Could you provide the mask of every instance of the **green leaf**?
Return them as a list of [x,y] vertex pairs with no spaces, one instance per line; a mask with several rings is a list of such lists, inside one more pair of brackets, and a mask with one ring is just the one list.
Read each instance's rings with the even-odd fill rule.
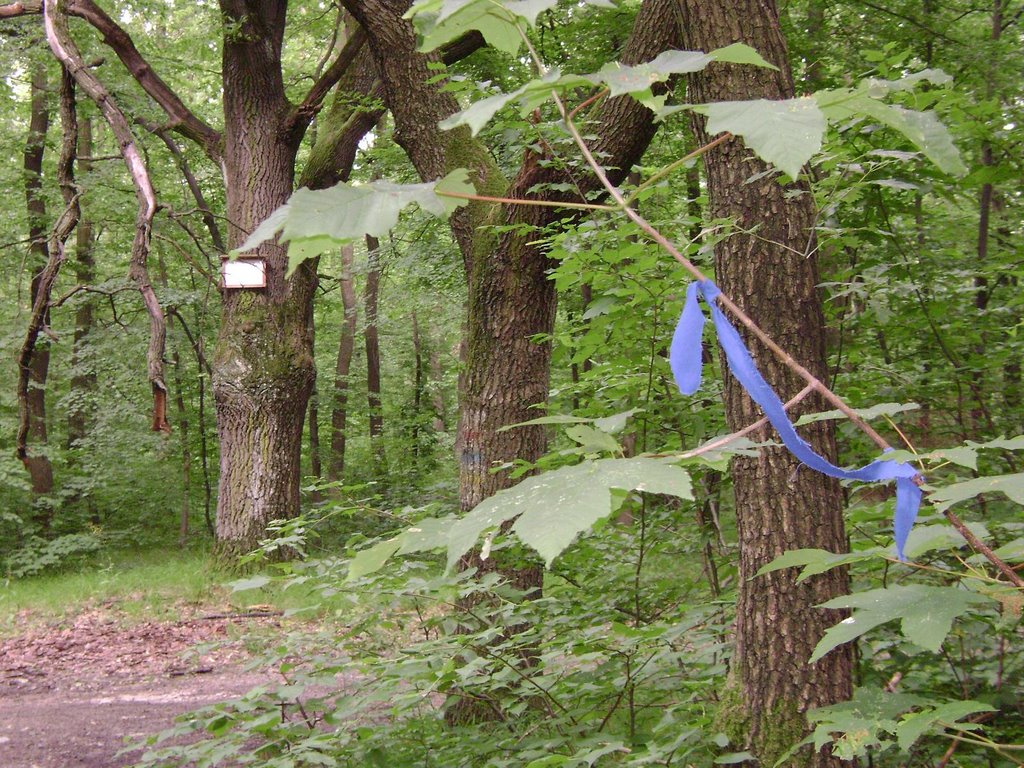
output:
[[570,74],[563,75],[556,69],[552,69],[542,77],[530,81],[511,93],[492,96],[473,103],[467,108],[443,120],[438,124],[441,129],[449,130],[465,124],[474,136],[494,117],[500,109],[514,102],[518,103],[520,114],[525,116],[549,99],[553,90],[563,92],[570,89],[591,86],[591,80],[582,76]]
[[[517,54],[524,41],[520,29],[523,22],[535,27],[538,14],[555,6],[558,0],[443,0],[421,0],[414,3],[404,18],[411,18],[422,39],[419,49],[423,51],[433,50],[473,30],[479,31],[490,45],[513,56]],[[589,4],[608,8],[608,0],[588,0]]]
[[400,212],[409,205],[415,204],[425,211],[439,217],[448,215],[458,207],[466,205],[468,201],[445,196],[446,191],[469,195],[474,192],[465,169],[456,169],[437,182],[399,185],[383,181],[360,184],[342,183],[324,190],[299,189],[286,203],[271,214],[232,254],[237,254],[251,249],[271,238],[280,230],[280,241],[289,243],[289,274],[305,259],[315,256],[348,241],[361,239],[367,235],[382,237],[397,223]]
[[817,92],[814,97],[822,111],[830,121],[841,121],[860,116],[868,116],[900,132],[913,143],[937,166],[946,173],[961,176],[967,171],[947,130],[932,112],[917,112],[878,101],[870,91],[870,85],[863,85],[857,89],[844,88]]
[[612,511],[612,489],[634,490],[675,495],[681,498],[692,499],[689,474],[667,460],[642,457],[628,459],[604,459],[562,468],[525,479],[516,486],[499,492],[486,500],[453,524],[449,535],[448,568],[454,567],[460,558],[474,546],[484,532],[498,529],[503,523],[518,518],[511,529],[524,543],[537,551],[549,566],[556,556],[566,549],[581,532],[588,530]]
[[[861,418],[867,421],[883,416],[890,416],[909,411],[919,409],[920,405],[916,403],[880,403],[867,408],[854,409],[855,413]],[[804,415],[796,423],[796,427],[819,421],[849,418],[838,409]]]
[[711,135],[727,131],[743,137],[745,144],[763,160],[778,167],[792,178],[796,178],[804,164],[819,150],[826,125],[825,116],[812,98],[797,98],[780,101],[759,100],[718,102],[693,108],[708,115],[707,132]]
[[905,716],[896,728],[896,734],[899,748],[907,753],[915,742],[927,731],[935,727],[943,729],[949,724],[954,723],[962,718],[975,713],[997,711],[990,705],[975,701],[968,700],[948,702],[933,709],[929,709]]
[[590,454],[601,453],[616,453],[620,451],[620,447],[617,441],[608,433],[586,425],[576,425],[566,430],[566,435],[575,442],[579,444],[584,453]]
[[813,733],[813,742],[817,751],[830,742],[834,744],[833,753],[844,759],[849,760],[866,754],[870,748],[879,751],[881,734],[894,733],[897,727],[896,718],[903,712],[922,703],[921,697],[909,694],[890,693],[876,689],[857,688],[852,700],[829,706],[809,710],[807,714],[808,721],[815,726]]
[[229,583],[228,585],[233,592],[237,592],[262,588],[272,581],[269,577],[262,575],[253,576],[253,577],[237,580]]
[[754,575],[758,576],[792,567],[802,567],[802,571],[796,581],[800,582],[810,577],[827,571],[835,567],[865,560],[871,559],[885,552],[882,548],[874,548],[852,553],[837,554],[825,550],[809,548],[787,551],[764,566]]
[[990,598],[955,587],[936,587],[916,584],[867,591],[831,599],[819,607],[828,608],[853,608],[853,614],[827,630],[811,656],[809,663],[813,663],[838,646],[857,638],[875,627],[892,620],[901,619],[901,631],[906,639],[930,651],[937,652],[951,628],[953,619],[971,609],[974,605],[991,602]]
[[[907,557],[913,560],[930,551],[962,547],[966,545],[966,541],[960,533],[949,524],[940,523],[931,525],[916,525],[911,531],[904,549]],[[982,523],[968,523],[968,527],[979,539],[984,540],[989,538],[989,532]]]
[[752,753],[746,751],[724,754],[714,759],[714,764],[725,765],[744,763],[757,760]]
[[346,581],[352,581],[375,572],[381,568],[387,560],[399,550],[401,546],[400,537],[396,537],[359,551],[351,561]]
[[633,408],[610,416],[594,419],[594,426],[598,429],[612,435],[619,433],[625,426],[629,418],[642,409],[637,408]]
[[1002,493],[1018,504],[1024,504],[1024,473],[1013,474],[976,478],[944,487],[932,492],[928,498],[936,505],[937,510],[941,512],[962,501],[968,500],[985,493],[998,492]]

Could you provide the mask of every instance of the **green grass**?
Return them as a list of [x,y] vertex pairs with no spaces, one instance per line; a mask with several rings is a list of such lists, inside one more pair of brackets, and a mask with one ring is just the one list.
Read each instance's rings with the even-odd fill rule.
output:
[[25,623],[42,622],[76,614],[89,608],[102,607],[114,609],[126,619],[172,618],[177,615],[183,605],[225,605],[227,592],[222,585],[226,578],[214,570],[210,556],[205,551],[146,550],[140,551],[103,553],[92,563],[78,570],[0,582],[0,633],[8,633]]

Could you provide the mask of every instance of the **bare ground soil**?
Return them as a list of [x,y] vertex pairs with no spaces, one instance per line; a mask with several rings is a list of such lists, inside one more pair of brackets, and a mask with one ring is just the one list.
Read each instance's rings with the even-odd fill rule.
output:
[[[127,625],[109,610],[96,610],[48,627],[26,629],[20,634],[0,640],[0,768],[118,768],[131,765],[141,752],[119,755],[127,738],[132,741],[169,727],[177,715],[237,696],[262,683],[277,682],[270,670],[245,671],[243,664],[249,657],[238,637],[244,629],[262,625],[271,631],[278,621],[272,617],[201,614],[179,621],[150,621]],[[195,646],[217,641],[227,641],[213,649]]]

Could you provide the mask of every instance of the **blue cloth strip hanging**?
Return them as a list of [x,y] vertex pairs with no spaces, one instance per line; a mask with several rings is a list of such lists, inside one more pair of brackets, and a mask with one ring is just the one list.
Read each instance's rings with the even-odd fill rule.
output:
[[799,436],[785,411],[784,404],[760,373],[736,329],[714,301],[721,291],[711,280],[692,282],[687,290],[686,303],[674,333],[670,349],[670,365],[680,391],[689,396],[700,388],[702,368],[702,351],[701,340],[705,317],[699,305],[699,297],[703,297],[710,308],[713,322],[732,373],[762,410],[791,453],[805,465],[822,473],[836,478],[872,482],[896,479],[896,506],[894,518],[894,534],[898,558],[904,560],[904,547],[919,510],[922,492],[913,480],[919,473],[912,465],[891,460],[879,459],[859,469],[850,470],[837,467],[815,452],[811,446]]

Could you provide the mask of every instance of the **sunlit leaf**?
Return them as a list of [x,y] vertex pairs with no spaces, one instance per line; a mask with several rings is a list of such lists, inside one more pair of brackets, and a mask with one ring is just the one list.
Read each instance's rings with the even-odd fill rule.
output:
[[937,505],[938,511],[943,511],[957,503],[974,498],[979,495],[994,492],[999,492],[1005,495],[1018,504],[1024,504],[1024,473],[1011,474],[976,478],[947,486],[934,491],[930,495],[930,500]]
[[938,587],[915,584],[866,591],[833,599],[820,606],[826,608],[854,608],[852,615],[827,630],[815,649],[809,662],[813,663],[838,646],[855,639],[879,625],[897,619],[901,619],[901,632],[906,639],[930,651],[937,652],[951,628],[953,619],[979,604],[991,602],[990,598],[955,587]]
[[290,243],[289,275],[303,259],[314,257],[345,242],[361,239],[367,235],[382,237],[394,227],[402,210],[414,204],[435,216],[445,216],[469,201],[444,195],[445,191],[471,195],[475,191],[468,181],[468,170],[456,169],[439,181],[417,184],[395,184],[383,181],[360,184],[342,183],[323,190],[300,189],[282,206],[273,212],[233,253],[237,254],[252,249],[280,232],[279,241]]
[[605,459],[584,462],[531,477],[487,499],[453,525],[450,533],[448,564],[452,568],[464,554],[474,547],[482,534],[516,518],[512,530],[523,542],[537,551],[548,565],[582,533],[612,512],[612,489],[635,490],[675,495],[687,499],[692,498],[689,474],[666,460],[642,457],[627,459]]
[[[817,92],[814,97],[823,113],[832,121],[841,121],[860,116],[868,116],[900,132],[920,149],[934,163],[945,172],[956,175],[962,175],[967,171],[947,129],[941,124],[933,112],[918,112],[882,102],[873,96],[868,85],[857,89],[845,88]],[[880,96],[885,94],[878,88],[876,80],[875,92]]]
[[825,116],[812,98],[797,98],[780,101],[758,100],[711,103],[693,108],[708,115],[707,130],[711,135],[727,131],[743,138],[745,144],[763,160],[774,165],[793,178],[797,177],[802,167],[820,148],[826,125]]

